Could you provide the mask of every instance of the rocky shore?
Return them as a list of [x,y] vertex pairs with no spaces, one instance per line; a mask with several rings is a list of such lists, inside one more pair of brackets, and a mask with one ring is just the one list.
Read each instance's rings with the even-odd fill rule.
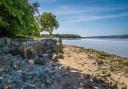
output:
[[[62,65],[67,67],[74,71],[76,72],[74,73],[79,73],[82,77],[80,78],[80,82],[76,79],[80,77],[75,77],[77,85],[78,84],[82,84],[79,87],[81,88],[71,88],[74,89],[128,89],[128,58],[123,58],[115,55],[111,55],[103,52],[92,49],[87,49],[79,47],[73,46],[66,46],[68,45],[64,46],[64,58],[63,60],[59,60]],[[70,78],[69,81],[74,81],[74,79]],[[89,75],[89,79],[84,79],[87,78],[88,78]],[[76,84],[73,85],[76,86]]]
[[[4,46],[0,47],[0,89],[62,89],[60,85],[59,84],[61,80],[61,77],[66,73],[65,70],[60,70],[63,68],[57,60],[59,57],[60,59],[63,55],[63,50],[61,46],[62,45],[61,40],[55,39],[43,39],[40,41],[31,41],[31,43],[25,44],[18,44],[17,46],[18,41],[14,41],[13,46]],[[59,56],[57,56],[61,54],[61,57]]]
[[[23,57],[19,54],[15,54],[15,53],[12,48],[8,47],[0,47],[0,89],[128,89],[128,58],[123,58],[118,56],[112,55],[107,54],[102,52],[91,49],[86,49],[78,47],[65,45],[63,49],[64,51],[64,58],[62,59],[54,60],[52,56],[51,55],[47,55],[35,57],[32,59],[30,59]],[[49,53],[53,52],[49,50],[48,53]]]

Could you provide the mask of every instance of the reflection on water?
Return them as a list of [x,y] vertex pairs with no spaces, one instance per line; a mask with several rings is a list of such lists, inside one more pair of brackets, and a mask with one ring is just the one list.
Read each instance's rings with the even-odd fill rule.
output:
[[92,38],[94,39],[90,38],[86,38],[84,39],[74,39],[66,40],[68,39],[63,39],[63,44],[72,45],[83,47],[87,48],[91,48],[106,52],[112,54],[114,54],[119,55],[124,57],[128,57],[128,39],[100,39]]

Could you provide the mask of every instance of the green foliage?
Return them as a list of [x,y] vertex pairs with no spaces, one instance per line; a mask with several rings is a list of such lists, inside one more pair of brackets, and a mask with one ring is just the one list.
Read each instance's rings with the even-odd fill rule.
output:
[[[32,4],[31,6],[30,2],[29,4],[27,0],[0,0],[0,29],[1,33],[0,34],[3,34],[4,32],[8,32],[12,35],[27,35],[38,31],[39,33],[38,25],[38,23],[37,25],[34,19],[33,10]],[[8,31],[5,31],[6,30]]]
[[52,35],[53,30],[58,28],[59,26],[59,24],[57,20],[56,21],[56,16],[50,12],[44,12],[41,16],[40,18],[41,28],[42,31],[46,31],[49,32],[50,35]]

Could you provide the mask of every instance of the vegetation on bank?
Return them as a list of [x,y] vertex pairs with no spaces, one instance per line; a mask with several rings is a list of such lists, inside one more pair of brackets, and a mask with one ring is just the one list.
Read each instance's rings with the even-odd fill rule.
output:
[[[66,38],[81,38],[81,36],[80,35],[72,34],[54,34],[51,36],[55,37]],[[46,38],[50,36],[47,34],[42,34],[41,37],[42,37]]]
[[0,35],[1,37],[8,36],[27,35],[27,36],[31,34],[36,35],[38,34],[39,30],[38,25],[35,20],[34,17],[35,12],[36,14],[36,10],[38,6],[38,3],[36,2],[32,4],[28,3],[28,0],[13,0],[15,1],[11,0],[0,0]]
[[[14,37],[16,38],[18,36],[27,37],[31,36],[32,37],[38,37],[40,36],[40,32],[45,31],[49,32],[50,36],[51,35],[53,30],[58,28],[59,26],[59,24],[57,20],[55,15],[50,12],[45,12],[40,15],[39,10],[38,12],[39,3],[37,2],[32,3],[32,4],[27,1],[29,0],[0,0],[0,37]],[[36,13],[36,17],[35,15]]]

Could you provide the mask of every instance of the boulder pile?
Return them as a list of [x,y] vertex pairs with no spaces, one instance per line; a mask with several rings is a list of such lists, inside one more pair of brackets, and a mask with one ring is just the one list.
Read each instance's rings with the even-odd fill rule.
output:
[[30,43],[21,45],[21,46],[17,48],[17,50],[22,57],[30,59],[35,58],[41,57],[45,59],[49,58],[50,59],[57,59],[61,57],[63,57],[63,47],[62,42],[60,38],[55,38],[51,39],[43,39],[39,41],[34,41]]
[[[43,39],[39,41],[28,42],[30,43],[26,45],[26,44],[20,46],[14,50],[13,48],[7,47],[1,47],[0,50],[0,89],[61,89],[59,85],[58,87],[59,84],[58,84],[62,76],[62,72],[64,71],[60,71],[60,69],[61,65],[56,61],[51,59],[57,59],[61,57],[63,57],[63,46],[61,40],[57,38],[53,38],[55,39]],[[12,51],[13,49],[13,52],[17,52],[16,53],[12,53]]]
[[61,68],[60,70],[61,66],[58,62],[51,60],[45,59],[48,61],[44,63],[46,64],[41,65],[37,64],[30,64],[26,61],[29,59],[24,59],[18,55],[14,56],[10,54],[6,54],[6,56],[1,54],[0,55],[1,56],[0,60],[4,60],[5,61],[0,61],[0,89],[61,89],[63,88],[59,88],[59,82],[61,79],[63,72],[62,74]]

